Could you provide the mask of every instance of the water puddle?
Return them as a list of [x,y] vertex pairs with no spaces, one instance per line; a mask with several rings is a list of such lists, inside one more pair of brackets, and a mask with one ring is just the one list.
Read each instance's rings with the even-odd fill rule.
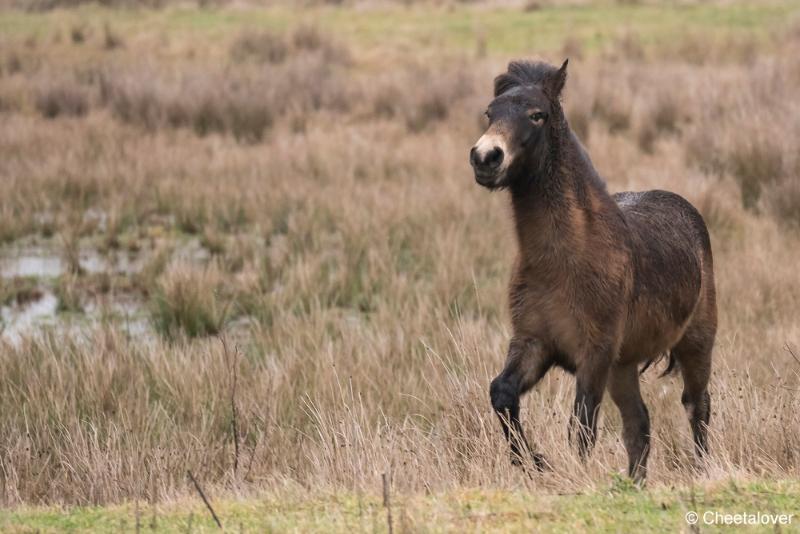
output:
[[145,304],[138,299],[124,296],[93,300],[87,303],[84,309],[86,315],[90,322],[98,323],[112,321],[121,326],[122,330],[133,338],[140,339],[154,336],[154,332],[146,313]]
[[63,273],[63,268],[61,259],[57,256],[30,253],[26,253],[17,257],[9,258],[0,258],[0,274],[3,278],[26,277],[56,277]]
[[54,328],[59,332],[66,334],[85,332],[101,324],[112,323],[132,338],[142,340],[153,338],[155,334],[148,319],[143,302],[132,297],[120,296],[91,299],[83,303],[83,314],[58,314],[59,299],[52,290],[43,287],[39,289],[40,298],[17,305],[8,305],[0,307],[0,339],[17,345],[23,337],[37,334],[44,328]]
[[[67,269],[67,264],[61,256],[48,249],[41,247],[30,247],[13,251],[10,255],[0,256],[0,275],[4,278],[25,277],[48,278],[55,278],[63,274]],[[84,250],[79,253],[79,264],[82,271],[91,274],[106,272],[120,274],[133,274],[141,270],[144,260],[141,255],[133,257],[129,254],[119,253],[108,256],[103,255],[95,250]]]
[[31,301],[24,305],[18,306],[3,306],[0,310],[0,315],[2,322],[0,337],[13,342],[18,341],[22,335],[38,327],[55,324],[56,315],[58,308],[58,298],[51,290],[42,290],[40,299]]
[[[35,241],[0,249],[0,285],[18,277],[33,279],[36,290],[32,297],[22,302],[12,302],[7,305],[0,306],[0,339],[15,344],[28,335],[34,335],[44,327],[67,333],[85,331],[101,324],[112,322],[133,338],[140,339],[152,339],[155,335],[146,310],[146,303],[136,296],[129,294],[118,294],[89,296],[81,301],[82,313],[59,313],[59,300],[54,290],[55,280],[69,270],[68,263],[60,253],[60,247],[54,243],[43,243]],[[86,274],[104,273],[122,276],[131,276],[140,272],[156,250],[147,248],[136,254],[120,251],[105,255],[92,248],[80,249],[78,260],[81,271]],[[195,263],[205,263],[211,259],[211,254],[196,237],[175,245],[171,251],[172,260],[189,261]]]

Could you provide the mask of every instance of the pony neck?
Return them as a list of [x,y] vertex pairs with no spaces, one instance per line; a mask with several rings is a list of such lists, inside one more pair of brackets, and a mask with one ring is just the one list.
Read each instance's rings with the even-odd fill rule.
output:
[[566,251],[586,234],[587,225],[594,220],[593,213],[598,205],[611,201],[604,184],[596,172],[587,154],[564,121],[560,130],[556,132],[545,162],[537,169],[529,169],[529,178],[520,185],[511,188],[511,198],[518,243],[521,251],[536,251],[552,255],[560,250]]

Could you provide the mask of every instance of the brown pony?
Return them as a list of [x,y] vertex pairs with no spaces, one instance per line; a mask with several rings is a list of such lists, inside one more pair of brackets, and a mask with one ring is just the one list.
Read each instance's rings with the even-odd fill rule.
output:
[[[519,421],[519,397],[529,390],[555,365],[575,375],[576,395],[569,433],[583,459],[596,441],[598,409],[606,389],[621,412],[630,476],[639,482],[646,474],[650,428],[648,412],[640,393],[638,369],[669,353],[667,372],[680,368],[684,384],[682,401],[690,420],[697,455],[707,452],[707,428],[710,412],[708,386],[717,319],[711,245],[703,218],[689,202],[674,193],[659,190],[609,194],[582,145],[570,129],[559,100],[566,80],[567,62],[558,68],[539,62],[514,61],[494,80],[494,99],[486,111],[490,125],[469,153],[477,183],[492,190],[510,190],[519,252],[510,285],[510,304],[513,332],[504,369],[491,383],[490,396],[517,464],[529,449]],[[532,452],[533,462],[540,469],[547,465],[542,455]]]

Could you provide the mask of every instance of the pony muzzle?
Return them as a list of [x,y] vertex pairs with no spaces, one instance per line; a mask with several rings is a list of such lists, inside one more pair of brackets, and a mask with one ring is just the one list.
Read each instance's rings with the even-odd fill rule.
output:
[[480,184],[489,187],[498,185],[500,180],[504,177],[508,164],[509,156],[504,140],[499,136],[495,134],[484,134],[472,148],[470,152],[470,162],[474,171],[476,181]]

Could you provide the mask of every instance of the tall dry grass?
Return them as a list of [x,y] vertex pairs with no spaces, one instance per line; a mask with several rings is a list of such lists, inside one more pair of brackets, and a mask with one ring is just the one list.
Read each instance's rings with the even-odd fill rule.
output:
[[[566,375],[553,371],[524,403],[527,432],[556,469],[533,478],[511,467],[488,398],[488,381],[501,367],[509,334],[505,289],[514,250],[506,198],[475,187],[467,162],[468,148],[478,135],[493,76],[505,66],[498,57],[469,61],[446,56],[396,61],[378,68],[351,51],[346,61],[330,61],[326,37],[306,28],[281,36],[287,57],[273,61],[274,38],[241,37],[221,45],[226,64],[203,68],[196,58],[159,57],[144,65],[132,35],[111,51],[96,42],[91,66],[79,50],[71,59],[44,45],[0,82],[0,142],[0,237],[7,242],[64,234],[84,245],[136,251],[149,259],[132,282],[161,333],[140,337],[113,320],[77,331],[48,330],[0,344],[0,497],[5,505],[27,502],[102,503],[145,498],[157,500],[188,491],[187,468],[219,488],[235,492],[296,485],[312,489],[377,490],[382,472],[391,472],[397,490],[416,493],[465,486],[513,487],[545,492],[569,492],[604,486],[626,464],[616,409],[604,402],[600,441],[590,461],[582,464],[565,442],[573,386]],[[649,484],[655,486],[728,478],[800,476],[800,361],[797,202],[797,87],[800,77],[796,40],[788,36],[778,48],[718,64],[670,52],[669,61],[619,49],[613,54],[572,62],[565,103],[571,120],[612,190],[662,188],[683,194],[703,210],[712,232],[721,316],[712,382],[711,455],[702,465],[694,460],[677,379],[643,375],[654,435]],[[188,236],[198,238],[210,254],[175,263],[167,249]],[[61,281],[71,302],[80,302],[80,271]],[[86,97],[86,110],[74,113],[72,90]],[[216,332],[242,357],[226,356]],[[47,88],[42,106],[29,89]],[[104,213],[104,224],[93,224],[89,213]],[[233,395],[239,432],[232,434]]]

